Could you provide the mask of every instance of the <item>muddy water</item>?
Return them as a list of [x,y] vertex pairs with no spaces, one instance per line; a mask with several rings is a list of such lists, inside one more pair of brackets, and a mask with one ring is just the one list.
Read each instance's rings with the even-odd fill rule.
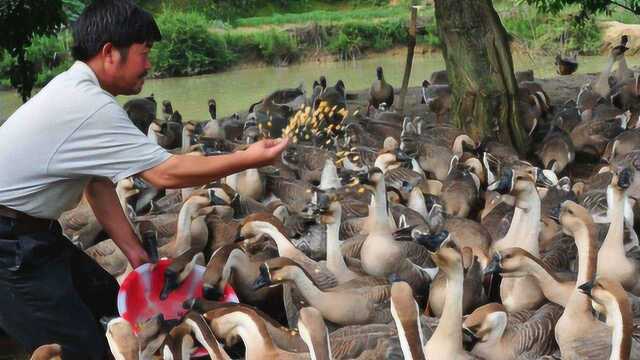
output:
[[[234,70],[221,73],[191,77],[147,80],[142,95],[154,94],[157,100],[171,99],[174,109],[179,110],[185,120],[199,120],[208,118],[206,102],[211,97],[215,97],[218,107],[218,115],[223,116],[246,109],[256,101],[276,88],[295,87],[302,82],[309,91],[313,80],[322,75],[326,75],[330,84],[334,84],[337,79],[343,79],[348,90],[357,90],[368,88],[375,77],[375,70],[378,65],[384,66],[386,80],[398,88],[401,84],[405,60],[404,56],[383,55],[378,57],[347,62],[304,63],[281,68],[263,67]],[[417,86],[434,71],[445,68],[441,53],[416,55],[409,86]],[[552,57],[531,57],[524,55],[514,57],[516,70],[534,69],[536,77],[547,78],[555,76]],[[6,118],[22,103],[14,91],[0,91],[0,119]],[[578,73],[591,73],[600,71],[606,62],[606,56],[579,57],[580,64]],[[640,60],[636,57],[627,60],[633,66],[640,64]],[[127,97],[118,97],[121,103],[126,102]]]

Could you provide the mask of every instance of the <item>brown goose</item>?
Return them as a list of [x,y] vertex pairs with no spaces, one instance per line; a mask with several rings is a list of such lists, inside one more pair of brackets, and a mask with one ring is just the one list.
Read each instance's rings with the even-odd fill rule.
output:
[[598,252],[597,272],[598,276],[606,277],[621,283],[626,290],[636,295],[640,295],[640,282],[636,276],[640,263],[637,252],[627,254],[624,246],[625,208],[629,208],[627,190],[631,185],[634,179],[635,168],[632,166],[627,166],[619,170],[615,168],[611,182],[607,190],[607,197],[609,210],[610,224],[607,234]]
[[327,331],[324,323],[320,323],[314,315],[307,310],[301,311],[301,321],[298,325],[301,330],[301,337],[306,341],[309,352],[290,352],[277,347],[269,333],[262,317],[254,310],[248,307],[238,306],[232,306],[215,309],[207,312],[204,316],[217,336],[226,339],[228,345],[235,336],[240,337],[245,345],[245,356],[246,360],[264,359],[331,359],[331,351],[327,337]]
[[464,320],[463,327],[465,334],[471,337],[470,350],[472,354],[484,359],[495,360],[537,359],[544,355],[550,355],[554,353],[557,347],[554,337],[554,330],[555,324],[562,312],[561,307],[551,304],[546,304],[536,311],[526,310],[510,315],[502,305],[494,303],[482,306],[476,310]]
[[591,298],[593,302],[599,304],[598,310],[604,308],[604,314],[607,318],[607,324],[612,328],[611,345],[611,354],[609,359],[628,360],[631,358],[632,345],[632,329],[634,325],[629,301],[623,288],[617,281],[606,278],[599,278],[594,282],[589,282],[582,284],[579,288],[582,292]]
[[373,109],[378,109],[381,104],[385,104],[385,108],[389,108],[393,105],[394,99],[394,91],[393,87],[385,81],[382,67],[378,66],[376,70],[377,79],[371,86],[369,93],[369,106],[375,108]]
[[424,348],[425,355],[429,359],[439,358],[442,354],[447,354],[448,359],[477,359],[463,349],[462,328],[463,269],[462,258],[458,250],[450,247],[444,247],[432,255],[435,262],[441,271],[445,273],[447,279],[445,304],[442,316],[436,329]]
[[352,289],[323,291],[317,287],[304,270],[297,266],[286,265],[280,268],[278,263],[270,262],[261,265],[260,276],[256,281],[254,288],[258,289],[268,285],[292,282],[308,304],[319,310],[325,319],[339,325],[345,325],[379,323],[388,323],[391,319],[388,307],[388,302],[390,294],[390,285]]
[[[576,286],[566,304],[563,314],[556,324],[555,334],[563,359],[605,359],[610,355],[611,341],[611,330],[603,323],[594,318],[591,309],[591,300]],[[579,264],[577,284],[582,284],[592,281],[595,275],[597,254],[593,245],[596,237],[596,231],[592,218],[586,209],[571,201],[566,201],[561,205],[560,220],[564,232],[574,237],[579,250],[578,260]],[[635,344],[633,352],[633,357],[640,355],[640,348]]]
[[577,54],[575,54],[571,57],[563,57],[558,54],[555,59],[556,73],[559,75],[570,75],[574,73],[578,69]]

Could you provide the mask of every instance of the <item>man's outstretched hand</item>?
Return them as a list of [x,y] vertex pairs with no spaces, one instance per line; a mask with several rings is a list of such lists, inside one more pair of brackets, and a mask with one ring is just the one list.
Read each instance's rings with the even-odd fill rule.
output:
[[271,165],[288,145],[288,138],[281,138],[279,139],[265,139],[252,144],[245,150],[245,154],[251,163],[251,167],[259,167]]

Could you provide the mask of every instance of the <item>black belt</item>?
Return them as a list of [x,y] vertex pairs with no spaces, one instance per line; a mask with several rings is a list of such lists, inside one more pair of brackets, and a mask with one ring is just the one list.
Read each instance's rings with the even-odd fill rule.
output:
[[20,234],[36,232],[43,232],[51,230],[52,226],[55,224],[56,220],[37,218],[16,210],[0,205],[0,217],[8,219],[13,222],[12,231],[15,234]]

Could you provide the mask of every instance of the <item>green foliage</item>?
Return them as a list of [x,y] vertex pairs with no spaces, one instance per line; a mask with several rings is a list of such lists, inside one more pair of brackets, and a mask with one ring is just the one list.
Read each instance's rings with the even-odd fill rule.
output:
[[30,97],[36,78],[33,69],[33,65],[26,57],[26,50],[35,35],[44,35],[53,34],[66,20],[62,0],[1,0],[0,5],[0,48],[7,50],[10,56],[16,59],[16,63],[11,68],[11,83],[13,87],[17,88],[24,102]]
[[229,65],[231,57],[223,37],[208,31],[208,21],[203,15],[193,12],[182,12],[166,11],[156,19],[163,36],[163,41],[158,42],[154,47],[151,54],[151,58],[156,74],[163,76],[175,76],[190,75],[218,71]]
[[537,7],[544,12],[557,13],[567,7],[574,5],[579,5],[581,10],[581,18],[597,13],[610,11],[612,8],[617,7],[622,8],[638,15],[640,15],[640,0],[518,0],[518,3],[527,3]]
[[409,15],[408,9],[399,5],[394,7],[372,8],[365,8],[346,11],[332,11],[322,10],[312,11],[300,14],[293,13],[283,14],[275,14],[265,17],[254,17],[235,20],[234,24],[239,27],[254,27],[268,25],[297,24],[306,23],[318,23],[322,24],[331,23],[340,23],[358,21],[372,21],[376,19],[398,18],[408,19]]
[[285,32],[277,31],[273,29],[269,31],[256,33],[257,44],[262,58],[271,64],[287,64],[293,60],[298,56],[298,45],[296,39]]
[[352,22],[343,24],[334,28],[337,33],[330,40],[327,49],[332,53],[337,55],[342,59],[352,59],[358,57],[362,51],[368,50],[381,51],[390,48],[395,45],[405,44],[407,40],[407,24],[405,20],[401,19],[394,19],[376,22]]

